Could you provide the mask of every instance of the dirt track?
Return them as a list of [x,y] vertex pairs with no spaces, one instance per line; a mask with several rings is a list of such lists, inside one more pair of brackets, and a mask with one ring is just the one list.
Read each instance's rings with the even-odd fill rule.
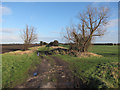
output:
[[60,58],[54,56],[50,56],[50,59],[48,59],[45,57],[40,57],[42,60],[41,64],[38,67],[34,72],[37,72],[38,74],[37,76],[33,76],[33,73],[31,73],[31,77],[23,84],[16,87],[18,88],[78,88],[78,87],[80,88],[81,87],[80,80],[72,74],[68,67],[68,64],[60,59]]

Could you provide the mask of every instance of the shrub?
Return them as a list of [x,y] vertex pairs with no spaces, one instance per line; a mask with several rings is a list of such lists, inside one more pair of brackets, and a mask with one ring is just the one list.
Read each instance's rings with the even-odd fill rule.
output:
[[50,42],[47,46],[47,47],[54,46],[58,46],[59,44],[57,40],[54,40],[54,42]]
[[47,45],[49,43],[43,42],[43,45]]
[[54,40],[53,45],[54,46],[58,46],[59,44],[60,43],[56,40]]
[[44,45],[43,44],[43,41],[40,41],[40,46]]

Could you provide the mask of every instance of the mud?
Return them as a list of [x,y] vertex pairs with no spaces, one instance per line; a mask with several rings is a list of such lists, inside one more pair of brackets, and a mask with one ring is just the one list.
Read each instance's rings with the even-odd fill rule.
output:
[[30,75],[31,77],[26,80],[25,83],[24,83],[20,85],[16,86],[16,88],[79,88],[83,87],[82,82],[79,78],[75,77],[71,71],[68,66],[70,65],[59,58],[54,56],[50,56],[50,59],[42,56],[43,57],[40,57],[42,60],[41,64],[38,67],[34,72],[36,72],[39,74],[36,76],[31,75],[33,74],[33,72],[29,74],[32,74]]

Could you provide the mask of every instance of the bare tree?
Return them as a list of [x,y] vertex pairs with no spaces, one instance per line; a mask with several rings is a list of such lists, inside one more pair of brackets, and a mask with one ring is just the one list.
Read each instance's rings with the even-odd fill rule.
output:
[[26,29],[24,30],[23,31],[21,35],[21,37],[24,41],[24,50],[27,50],[29,48],[30,44],[31,44],[37,40],[37,35],[35,31],[36,31],[34,27],[31,26],[29,29],[28,25],[26,25]]
[[109,11],[108,8],[104,7],[97,8],[95,7],[91,7],[89,6],[86,11],[87,12],[84,12],[80,13],[78,19],[79,17],[80,22],[77,26],[73,26],[75,25],[66,28],[66,35],[64,36],[69,42],[70,43],[74,43],[74,44],[78,51],[82,51],[83,52],[87,51],[92,39],[93,39],[94,36],[100,36],[104,35],[105,30],[105,26],[107,25],[109,21],[108,20],[109,14],[108,16]]

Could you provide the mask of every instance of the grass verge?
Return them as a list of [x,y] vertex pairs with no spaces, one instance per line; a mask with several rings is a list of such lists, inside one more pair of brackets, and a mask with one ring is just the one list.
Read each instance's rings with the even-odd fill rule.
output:
[[15,55],[7,53],[9,54],[2,54],[2,87],[5,88],[12,88],[19,84],[23,83],[27,78],[28,77],[29,77],[28,71],[31,69],[32,69],[36,68],[36,64],[40,63],[40,60],[36,53],[34,51],[34,53],[19,55]]

